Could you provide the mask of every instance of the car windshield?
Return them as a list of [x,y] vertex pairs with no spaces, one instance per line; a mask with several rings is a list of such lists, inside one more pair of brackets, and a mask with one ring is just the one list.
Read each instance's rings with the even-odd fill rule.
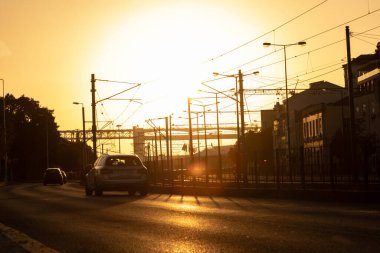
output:
[[141,161],[136,157],[132,156],[123,156],[119,157],[109,157],[106,162],[106,165],[111,166],[139,166],[141,165]]

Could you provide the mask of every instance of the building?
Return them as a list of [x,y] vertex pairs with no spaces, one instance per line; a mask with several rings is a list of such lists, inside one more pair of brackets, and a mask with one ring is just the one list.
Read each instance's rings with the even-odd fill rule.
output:
[[302,162],[303,174],[311,180],[317,179],[320,181],[325,181],[325,178],[330,174],[332,169],[331,165],[334,163],[334,174],[337,174],[339,169],[340,174],[344,174],[344,168],[346,163],[347,153],[345,142],[343,136],[347,135],[347,128],[348,108],[346,100],[341,100],[336,103],[331,103],[327,104],[323,103],[312,105],[305,108],[300,112],[300,117],[302,120],[302,131],[300,132],[302,140],[302,158],[300,162]]
[[[378,66],[379,66],[380,62],[380,42],[378,42],[377,45],[375,52],[372,54],[364,54],[352,59],[351,64],[352,73],[353,77],[353,86],[357,88],[358,82],[358,78],[364,74],[372,70]],[[345,87],[346,89],[348,86],[348,75],[347,64],[344,64],[343,67],[344,71]]]
[[355,119],[357,128],[356,131],[358,156],[362,170],[359,173],[367,179],[367,176],[373,174],[379,174],[380,158],[380,78],[380,67],[379,65],[366,72],[362,71],[362,73],[357,79],[357,86],[354,93],[354,97]]
[[[324,81],[310,83],[309,88],[288,98],[289,111],[289,115],[287,119],[285,107],[286,101],[284,101],[284,105],[277,104],[274,109],[277,113],[277,116],[274,122],[273,142],[275,156],[276,166],[281,166],[283,171],[291,173],[293,172],[290,170],[300,166],[300,152],[304,153],[299,149],[303,149],[304,145],[303,130],[304,132],[303,119],[304,115],[303,110],[306,108],[314,105],[319,106],[336,102],[343,99],[347,94],[345,89],[338,85]],[[286,120],[289,120],[290,152],[290,160],[288,156],[288,145],[286,124]],[[307,121],[313,121],[316,115],[310,117]],[[289,160],[292,168],[288,168],[288,164]]]
[[[294,94],[281,104],[277,103],[273,109],[277,112],[273,125],[273,144],[276,167],[279,176],[287,175],[291,181],[293,177],[301,176],[310,180],[326,181],[328,176],[330,180],[336,180],[338,174],[341,180],[362,180],[367,183],[380,178],[380,82],[380,41],[374,54],[361,55],[352,60],[352,67],[354,90],[353,99],[355,112],[354,117],[356,132],[354,136],[355,153],[351,153],[350,144],[350,125],[348,90],[348,73],[347,64],[343,65],[345,78],[345,83],[344,87],[324,81],[311,83],[309,88],[299,93]],[[350,161],[357,161],[357,167],[352,167]],[[289,104],[289,115],[287,115],[285,105]]]

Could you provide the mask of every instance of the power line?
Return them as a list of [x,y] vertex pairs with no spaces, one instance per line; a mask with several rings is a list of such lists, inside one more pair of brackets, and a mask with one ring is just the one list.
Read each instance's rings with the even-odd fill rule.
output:
[[241,48],[263,37],[271,33],[272,32],[277,30],[281,28],[291,22],[297,19],[302,16],[318,7],[328,1],[329,0],[326,0],[322,2],[311,8],[306,11],[305,11],[293,18],[292,18],[284,23],[275,28],[270,31],[263,34],[259,36],[232,49],[227,51],[224,53],[209,60],[209,61],[213,61],[224,56]]
[[[380,11],[380,8],[379,8],[370,13],[365,14],[340,24],[333,27],[325,30],[309,37],[302,40],[303,41],[311,40],[312,39],[330,31],[358,20],[363,18],[369,15],[371,15],[379,11]],[[240,68],[269,56],[279,51],[276,50],[269,53],[249,61],[239,65],[239,66],[233,68],[225,71],[222,73],[227,73]],[[316,51],[340,42],[345,41],[345,39],[344,39],[337,41],[324,46],[297,56],[292,57],[287,59],[291,59]],[[280,60],[280,61],[262,66],[249,70],[250,71],[276,64],[284,61],[285,60]],[[376,27],[371,29],[358,34],[366,33],[367,32],[378,28],[378,26]]]
[[303,41],[306,41],[314,38],[318,36],[333,30],[342,26],[344,26],[348,24],[358,20],[374,13],[378,12],[380,9],[380,8],[374,11],[360,16],[345,22],[341,24],[330,28],[321,32],[304,39]]
[[334,72],[343,69],[340,67],[338,68],[337,68],[333,70],[327,72],[313,77],[300,81],[299,83],[304,83],[311,80],[318,78],[322,76],[324,76],[328,74],[330,74]]

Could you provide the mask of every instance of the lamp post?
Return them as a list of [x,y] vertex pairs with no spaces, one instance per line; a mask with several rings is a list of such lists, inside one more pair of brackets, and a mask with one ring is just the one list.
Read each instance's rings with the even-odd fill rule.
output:
[[[207,136],[206,119],[206,107],[211,105],[213,104],[202,105],[204,104],[194,104],[192,105],[198,106],[202,106],[203,108],[203,112],[204,124],[203,122],[204,128],[204,132],[205,150],[205,163],[206,181],[206,185],[207,185],[209,180],[208,165],[208,155],[207,140]],[[209,109],[208,111],[210,111]]]
[[291,169],[291,153],[290,148],[291,150],[290,130],[289,108],[288,95],[288,90],[287,71],[287,65],[286,48],[290,46],[297,45],[302,46],[306,45],[306,41],[300,41],[300,42],[288,44],[275,44],[266,42],[262,45],[266,47],[271,46],[277,46],[282,47],[284,52],[285,78],[285,82],[286,102],[286,122],[287,132],[286,130],[287,136],[287,145],[288,167],[290,171]]
[[118,137],[119,145],[119,154],[121,154],[121,142],[120,138],[121,140],[120,131],[120,127],[123,126],[119,124],[115,126],[118,128],[118,135],[119,139]]
[[215,95],[216,113],[217,134],[218,146],[218,166],[220,182],[223,187],[223,182],[222,163],[221,151],[220,147],[221,145],[220,140],[220,136],[219,117],[219,108],[218,103],[219,105],[218,98],[218,94],[222,93],[223,95],[225,91],[210,92],[208,91],[199,90],[197,91],[214,94]]
[[82,132],[83,150],[83,169],[85,169],[85,167],[87,164],[86,145],[86,138],[85,121],[85,115],[84,104],[80,102],[73,102],[74,105],[81,105],[82,107]]
[[190,162],[192,166],[194,163],[193,145],[193,138],[192,129],[191,112],[191,98],[189,97],[187,98],[188,104],[188,112],[189,130],[189,146]]
[[[221,74],[217,72],[214,72],[213,75],[218,76],[216,75],[227,77],[231,77],[235,78],[235,84],[236,98],[231,97],[236,103],[237,125],[237,152],[240,157],[237,161],[236,165],[237,167],[237,173],[238,177],[237,179],[239,185],[240,181],[241,166],[244,170],[244,181],[246,184],[248,180],[245,156],[246,149],[245,148],[245,129],[244,106],[244,93],[243,80],[243,76],[256,75],[260,72],[256,71],[251,73],[243,74],[240,69],[237,74],[227,75]],[[239,127],[239,106],[240,108],[240,130]]]
[[5,97],[5,83],[4,79],[0,79],[2,81],[3,97],[3,128],[4,140],[3,144],[4,154],[4,180],[6,184],[8,181],[8,177],[7,158],[7,147],[6,128],[6,116],[5,112],[6,108]]

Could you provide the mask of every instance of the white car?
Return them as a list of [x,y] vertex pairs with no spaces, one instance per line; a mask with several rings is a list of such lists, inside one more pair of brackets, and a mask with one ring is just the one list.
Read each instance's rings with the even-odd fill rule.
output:
[[148,180],[148,170],[142,163],[138,156],[132,155],[107,155],[109,154],[101,156],[96,160],[92,169],[86,174],[85,183],[85,192],[87,196],[91,196],[94,191],[96,196],[101,196],[104,191],[128,191],[129,195],[134,195],[138,191],[142,197],[143,196],[147,195],[149,183]]

